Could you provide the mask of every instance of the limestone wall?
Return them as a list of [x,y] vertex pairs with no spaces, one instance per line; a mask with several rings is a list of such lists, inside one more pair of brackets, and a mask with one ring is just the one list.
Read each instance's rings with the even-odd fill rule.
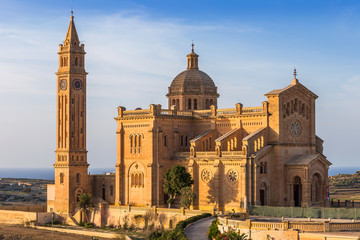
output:
[[180,221],[188,218],[192,216],[199,215],[206,211],[192,210],[176,209],[144,207],[118,206],[101,204],[97,207],[96,207],[93,213],[91,213],[90,220],[92,222],[97,226],[122,226],[126,223],[128,227],[132,225],[135,227],[140,228],[148,227],[152,225],[152,227],[157,228],[163,227],[166,229],[173,227]]
[[24,206],[0,206],[0,210],[5,210],[18,211],[35,212],[46,212],[46,205],[28,205]]
[[35,212],[14,211],[4,210],[0,210],[0,224],[23,224],[27,222],[36,222],[37,220],[37,213]]

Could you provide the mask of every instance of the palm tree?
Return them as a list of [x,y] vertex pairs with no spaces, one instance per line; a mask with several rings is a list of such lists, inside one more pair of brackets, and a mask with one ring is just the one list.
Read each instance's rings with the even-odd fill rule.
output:
[[80,222],[82,222],[82,217],[84,212],[85,218],[85,224],[87,221],[87,214],[90,209],[93,205],[92,204],[92,195],[89,193],[85,193],[80,195],[79,194],[78,200],[78,204],[80,211],[81,216],[80,218]]

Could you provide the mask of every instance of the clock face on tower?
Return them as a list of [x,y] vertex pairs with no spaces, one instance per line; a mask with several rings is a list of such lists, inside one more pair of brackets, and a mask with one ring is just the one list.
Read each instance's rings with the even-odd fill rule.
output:
[[301,123],[297,120],[293,120],[290,126],[290,128],[291,134],[296,137],[299,137],[301,133],[302,127],[301,128]]
[[81,90],[82,86],[82,81],[78,79],[75,79],[73,82],[73,86],[75,90]]
[[61,90],[64,91],[67,89],[67,80],[65,79],[63,79],[61,80],[59,85]]

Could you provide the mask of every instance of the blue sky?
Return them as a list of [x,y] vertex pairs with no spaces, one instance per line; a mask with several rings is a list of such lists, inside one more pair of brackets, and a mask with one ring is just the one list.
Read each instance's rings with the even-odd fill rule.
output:
[[356,149],[360,142],[358,138],[360,133],[358,105],[360,101],[360,2],[354,1],[173,1],[60,1],[11,1],[1,0],[0,17],[0,149],[2,156],[1,167],[51,167],[54,162],[55,138],[56,77],[58,45],[64,40],[69,21],[70,9],[73,7],[78,34],[86,49],[86,68],[88,72],[87,137],[88,159],[92,167],[113,167],[116,160],[115,115],[119,104],[131,109],[138,107],[147,108],[150,103],[159,103],[166,107],[167,103],[165,95],[172,79],[186,67],[186,58],[192,39],[195,44],[195,50],[200,56],[199,67],[213,78],[220,94],[219,108],[233,107],[237,101],[247,106],[256,106],[266,99],[263,94],[273,89],[285,87],[291,82],[293,67],[297,68],[299,81],[318,95],[316,134],[325,140],[325,154],[335,166],[360,166]]

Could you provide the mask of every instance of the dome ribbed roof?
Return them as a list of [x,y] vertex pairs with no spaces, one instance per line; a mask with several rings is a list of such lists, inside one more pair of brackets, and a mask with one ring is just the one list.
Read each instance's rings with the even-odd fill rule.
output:
[[189,69],[182,72],[175,77],[170,86],[170,92],[171,94],[180,93],[207,93],[212,94],[217,93],[217,90],[213,80],[204,72],[200,70],[196,69]]

